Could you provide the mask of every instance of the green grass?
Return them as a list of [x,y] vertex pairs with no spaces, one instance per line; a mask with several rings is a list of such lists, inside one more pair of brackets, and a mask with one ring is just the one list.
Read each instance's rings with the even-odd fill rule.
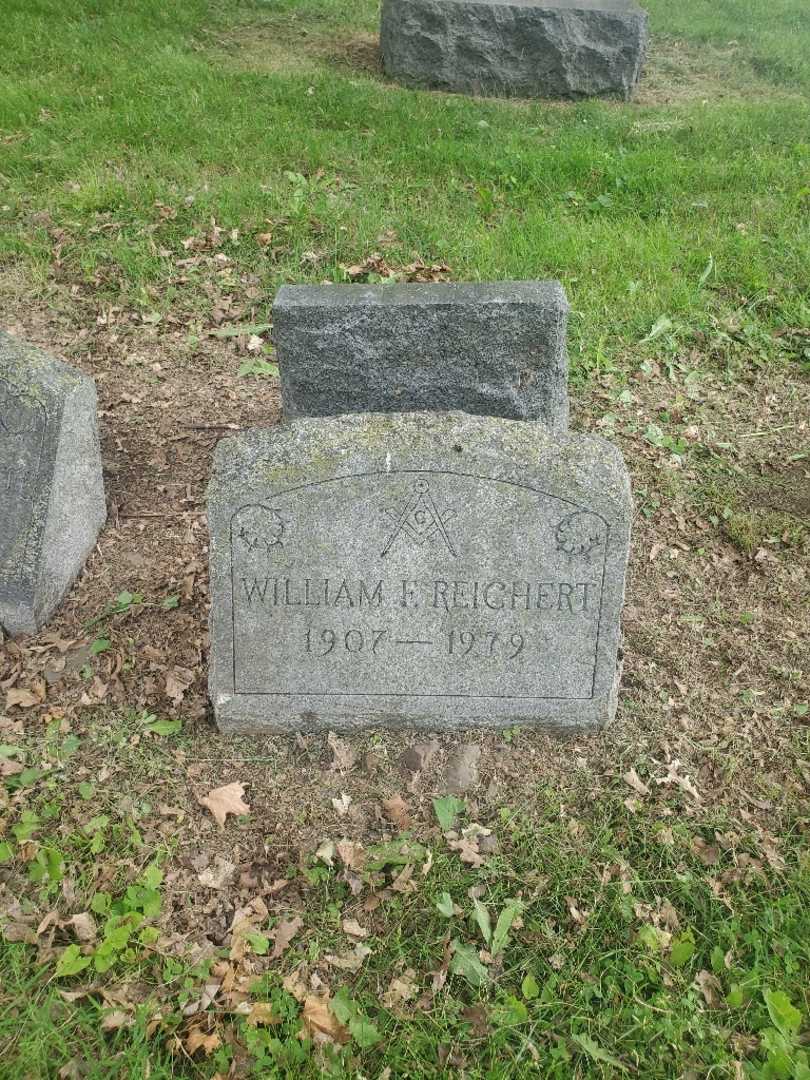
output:
[[[384,82],[365,61],[377,7],[368,0],[172,0],[5,0],[0,27],[0,267],[54,307],[76,295],[91,314],[109,304],[172,316],[190,335],[213,324],[213,294],[258,308],[262,323],[280,283],[346,279],[346,269],[379,250],[395,273],[415,260],[448,264],[453,279],[560,277],[573,301],[571,358],[578,381],[607,370],[626,376],[652,353],[678,392],[711,367],[713,396],[782,367],[807,371],[810,357],[810,20],[803,0],[652,0],[651,91],[636,104],[507,102],[407,91]],[[254,1027],[219,999],[197,1019],[219,1044],[189,1055],[185,1042],[195,1022],[185,1012],[229,950],[192,962],[163,946],[170,891],[155,878],[146,895],[143,874],[157,857],[165,871],[184,871],[153,822],[168,768],[191,823],[200,812],[173,757],[134,714],[103,720],[78,747],[52,733],[24,737],[27,771],[0,784],[0,911],[18,886],[26,919],[35,929],[44,913],[93,910],[103,941],[131,922],[109,969],[95,971],[100,940],[77,955],[82,971],[59,973],[70,929],[34,944],[0,941],[0,1080],[54,1077],[73,1061],[83,1077],[180,1077],[245,1076],[428,1077],[704,1077],[805,1080],[800,1041],[810,1019],[810,864],[806,842],[806,805],[791,791],[768,791],[780,855],[768,855],[768,836],[751,820],[653,788],[650,801],[627,807],[628,785],[577,772],[570,791],[520,790],[526,812],[504,805],[484,819],[500,847],[480,871],[462,865],[432,821],[419,820],[413,832],[435,858],[414,892],[396,892],[390,864],[364,887],[388,890],[383,906],[369,915],[371,952],[358,973],[331,972],[350,1040],[343,1049],[318,1050],[299,1040],[302,1006],[282,983],[295,967],[347,949],[339,919],[357,905],[339,871],[314,857],[284,870],[305,923],[291,951],[259,975],[247,1000],[272,1003],[278,1024]],[[754,517],[748,480],[698,447],[687,458],[698,474],[696,503],[748,555],[788,528],[797,556],[807,542],[793,505]],[[494,921],[512,898],[524,906],[502,952],[476,986],[474,956],[486,944],[468,891],[475,887]],[[679,438],[676,420],[638,421],[632,395],[614,408],[640,442]],[[119,805],[121,779],[94,782],[106,760],[124,761],[133,792],[127,808]],[[102,1027],[116,1007],[101,991],[124,986],[132,1006],[123,1029]],[[418,990],[399,1007],[383,1002],[393,976],[411,979]],[[642,516],[670,495],[664,475],[655,490],[636,492]],[[716,863],[704,866],[694,844],[720,836]],[[799,639],[785,644],[785,661],[801,663]],[[79,986],[89,993],[73,1002],[61,995]],[[274,917],[256,929],[258,951]],[[228,843],[245,824],[229,821]],[[442,915],[446,892],[457,910]],[[795,761],[808,755],[796,738]]]
[[[798,834],[802,821],[783,808],[786,838],[778,868],[765,864],[754,832],[742,833],[720,815],[695,825],[682,812],[668,818],[649,805],[627,812],[623,785],[612,787],[588,807],[587,784],[563,811],[557,792],[538,788],[531,817],[506,807],[491,824],[501,848],[480,871],[464,867],[439,838],[430,872],[413,892],[389,893],[377,915],[367,915],[369,956],[359,976],[334,975],[333,998],[351,1012],[347,1046],[318,1052],[299,1039],[301,1007],[282,984],[288,963],[253,980],[250,1000],[271,1002],[277,1024],[256,1028],[219,1008],[195,1021],[223,1035],[210,1057],[192,1061],[179,1049],[192,1023],[182,1013],[210,978],[211,961],[192,967],[131,944],[110,971],[107,982],[142,1003],[127,1013],[131,1027],[104,1032],[103,1022],[117,1007],[91,994],[71,1004],[58,991],[90,983],[89,972],[61,979],[51,960],[38,968],[24,945],[0,945],[0,1077],[50,1077],[72,1060],[86,1064],[88,1077],[119,1075],[156,1077],[225,1075],[233,1057],[248,1076],[378,1076],[386,1066],[395,1077],[446,1076],[463,1067],[468,1077],[613,1077],[734,1076],[735,1062],[747,1059],[745,1075],[766,1080],[806,1078],[797,1031],[808,1023],[810,957],[810,860]],[[352,895],[338,873],[315,858],[297,874],[305,905],[303,939],[296,961],[347,949],[338,926]],[[430,998],[432,972],[441,971],[450,941],[475,956],[486,945],[468,893],[472,886],[494,922],[511,899],[520,898],[522,922],[510,929],[500,956],[475,970],[445,963],[446,986]],[[382,996],[393,975],[414,983],[414,999],[391,1004]],[[712,842],[716,832],[725,837],[710,868],[697,856],[696,841]],[[401,864],[376,871],[377,888],[391,883]],[[450,917],[437,909],[446,893],[457,907]],[[71,853],[66,868],[74,876],[82,861]],[[784,1002],[800,1009],[798,1020]]]
[[[61,275],[86,284],[95,294],[151,307],[201,308],[198,268],[179,275],[173,263],[187,254],[181,242],[208,229],[212,217],[225,232],[221,249],[239,271],[257,274],[268,305],[282,281],[345,279],[340,265],[356,264],[379,247],[379,234],[392,229],[397,238],[384,252],[393,267],[413,260],[446,261],[456,279],[560,277],[573,299],[574,362],[583,373],[641,340],[662,315],[687,332],[704,329],[729,310],[746,309],[766,331],[810,324],[806,267],[810,261],[810,21],[799,0],[768,4],[732,0],[709,7],[700,1],[652,4],[654,43],[678,38],[693,63],[704,67],[712,97],[657,105],[514,103],[405,91],[306,44],[311,40],[338,43],[375,25],[375,4],[334,0],[223,5],[193,0],[177,2],[10,2],[0,32],[4,75],[0,76],[0,131],[3,143],[0,261],[24,266],[44,283],[58,242]],[[270,254],[255,238],[269,231],[274,235]],[[733,37],[733,55],[699,50],[726,47]]]

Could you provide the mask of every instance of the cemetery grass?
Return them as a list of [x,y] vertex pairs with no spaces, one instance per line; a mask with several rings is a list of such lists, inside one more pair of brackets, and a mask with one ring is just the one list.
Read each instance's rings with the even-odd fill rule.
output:
[[[324,3],[124,5],[69,1],[4,8],[0,111],[0,287],[4,327],[67,357],[97,378],[111,522],[59,616],[36,638],[0,643],[0,1077],[285,1075],[390,1076],[801,1076],[810,1015],[808,809],[808,446],[808,37],[800,4],[654,5],[650,72],[636,105],[503,103],[407,92],[385,83],[376,68],[371,4]],[[574,425],[615,439],[629,462],[637,501],[620,713],[609,731],[560,743],[523,730],[436,740],[388,735],[275,741],[221,738],[210,725],[205,698],[206,540],[203,494],[214,443],[230,430],[279,421],[279,401],[269,348],[269,302],[282,281],[502,278],[560,276],[573,300]],[[244,804],[219,827],[200,799],[233,782],[244,786]],[[463,792],[451,792],[452,760],[468,745],[481,749]]]

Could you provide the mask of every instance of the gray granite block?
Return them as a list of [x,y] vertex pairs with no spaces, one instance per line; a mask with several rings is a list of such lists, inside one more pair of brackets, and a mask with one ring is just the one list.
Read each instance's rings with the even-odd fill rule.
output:
[[0,625],[8,634],[33,633],[45,623],[61,601],[92,550],[106,514],[97,425],[96,387],[90,378],[44,352],[0,331]]
[[616,710],[621,611],[629,546],[632,507],[628,476],[618,449],[596,436],[551,433],[545,425],[454,413],[358,414],[331,419],[300,419],[276,429],[249,431],[219,443],[209,493],[211,629],[210,694],[219,728],[233,732],[422,727],[431,730],[523,724],[558,729],[591,727],[608,721]]
[[642,70],[648,37],[646,12],[632,0],[383,0],[381,26],[381,48],[384,70],[390,76],[407,85],[486,95],[569,98],[600,96],[630,97]]
[[273,307],[273,335],[279,362],[284,412],[288,417],[366,412],[463,409],[467,412],[511,418],[541,420],[557,430],[565,430],[568,418],[566,333],[568,302],[558,281],[474,284],[424,284],[321,286],[283,286]]

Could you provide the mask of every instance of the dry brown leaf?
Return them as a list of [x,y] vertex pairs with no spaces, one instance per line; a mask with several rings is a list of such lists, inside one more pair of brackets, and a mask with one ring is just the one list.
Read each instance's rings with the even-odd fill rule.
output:
[[341,772],[347,772],[353,768],[357,759],[357,755],[353,749],[333,732],[329,732],[327,738],[327,742],[333,754],[332,769]]
[[272,1004],[268,1002],[251,1002],[249,1005],[249,1010],[246,1015],[246,1019],[249,1026],[255,1027],[259,1025],[268,1026],[273,1026],[281,1023],[281,1019],[274,1014]]
[[639,795],[646,796],[650,794],[650,789],[640,778],[635,768],[631,768],[628,772],[623,775],[624,781],[636,791]]
[[353,972],[357,972],[360,968],[365,960],[372,952],[371,948],[357,941],[354,949],[340,954],[326,954],[323,960],[331,966],[339,969]]
[[713,866],[719,861],[720,855],[720,850],[717,845],[709,844],[699,836],[693,838],[691,846],[693,852],[705,866]]
[[338,815],[342,817],[346,815],[352,802],[352,798],[348,794],[342,793],[340,798],[331,798],[332,805]]
[[392,978],[388,988],[382,996],[382,1005],[393,1012],[404,1003],[409,1001],[417,996],[419,989],[416,979],[415,969],[409,968],[399,976]]
[[197,1027],[190,1031],[185,1040],[185,1047],[188,1053],[193,1056],[201,1048],[206,1056],[210,1056],[221,1044],[220,1037],[215,1033],[207,1034]]
[[101,1021],[101,1030],[108,1031],[118,1030],[123,1027],[129,1027],[133,1025],[135,1021],[133,1016],[121,1010],[113,1010],[105,1015]]
[[575,899],[567,895],[566,900],[567,906],[572,919],[577,925],[582,926],[587,922],[588,912],[580,910]]
[[337,854],[344,866],[348,870],[362,870],[366,860],[366,853],[362,845],[358,841],[343,840],[338,841],[335,847]]
[[234,782],[213,790],[204,797],[200,797],[198,801],[211,812],[213,816],[223,830],[228,815],[240,815],[250,813],[250,806],[244,802],[244,784],[240,782]]
[[13,689],[7,690],[6,701],[6,708],[11,709],[12,707],[29,708],[40,705],[44,699],[44,695],[40,698],[29,690],[25,689]]
[[78,940],[84,943],[90,943],[96,940],[96,925],[92,915],[88,912],[75,914],[67,921],[72,927]]
[[4,758],[0,760],[0,778],[7,778],[16,775],[18,775],[24,771],[24,767],[22,763],[12,759]]
[[410,808],[401,795],[397,794],[383,802],[383,808],[386,818],[399,828],[404,830],[409,828],[411,824],[411,819]]
[[462,862],[466,863],[474,868],[479,868],[483,866],[484,860],[479,850],[478,841],[478,837],[463,837],[459,839],[448,839],[448,845],[451,850],[457,851]]
[[347,935],[363,939],[369,935],[369,931],[362,927],[356,919],[347,918],[342,921],[342,929]]
[[181,667],[175,666],[171,671],[167,672],[165,683],[165,693],[177,706],[181,703],[187,691],[194,681],[194,673],[189,669]]
[[695,983],[701,992],[707,1005],[713,1009],[724,1008],[724,1002],[722,992],[722,986],[718,978],[714,975],[706,970],[702,970],[696,975]]
[[220,890],[226,887],[230,881],[236,869],[236,865],[221,856],[216,856],[214,867],[208,867],[198,874],[198,881],[202,885],[213,890]]
[[282,920],[275,929],[274,936],[274,948],[270,959],[276,959],[280,957],[288,947],[295,936],[303,925],[303,921],[300,917],[296,917],[290,920]]
[[308,994],[305,1000],[301,1016],[303,1026],[299,1034],[300,1039],[311,1038],[314,1042],[322,1044],[330,1042],[341,1044],[347,1043],[350,1038],[348,1030],[342,1026],[329,1008],[330,1000],[328,996],[323,997],[313,994]]

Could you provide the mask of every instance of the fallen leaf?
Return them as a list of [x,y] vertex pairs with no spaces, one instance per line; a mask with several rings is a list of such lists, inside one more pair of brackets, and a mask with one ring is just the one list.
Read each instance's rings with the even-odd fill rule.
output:
[[388,988],[382,996],[382,1003],[385,1008],[394,1011],[404,1003],[410,1001],[418,995],[419,989],[416,979],[415,969],[409,968],[399,976],[392,977]]
[[249,1005],[249,1010],[246,1014],[246,1019],[249,1026],[255,1027],[259,1025],[268,1026],[273,1026],[281,1023],[281,1019],[274,1014],[272,1004],[268,1002],[251,1002]]
[[221,1044],[220,1038],[216,1033],[206,1034],[200,1028],[195,1028],[190,1031],[185,1040],[185,1047],[190,1056],[202,1049],[206,1056],[210,1056]]
[[332,751],[333,755],[332,769],[341,772],[347,772],[353,768],[357,759],[357,755],[353,749],[333,732],[329,732],[327,739],[328,745]]
[[318,847],[315,853],[315,858],[319,859],[331,868],[334,866],[335,845],[332,841],[326,840]]
[[635,768],[631,768],[628,772],[623,775],[624,781],[636,791],[639,795],[646,796],[650,794],[650,789],[640,778]]
[[201,872],[198,876],[198,880],[201,885],[214,890],[220,890],[226,887],[236,870],[236,866],[221,856],[217,856],[215,860],[215,867],[208,867]]
[[357,941],[353,950],[338,954],[327,954],[323,957],[325,962],[336,968],[353,972],[357,972],[360,968],[365,960],[372,952],[371,948]]
[[242,815],[250,812],[250,807],[243,801],[244,791],[244,784],[240,782],[235,782],[210,791],[206,796],[199,798],[200,804],[209,809],[215,819],[223,830],[228,815]]
[[43,699],[37,696],[29,690],[21,689],[11,689],[7,691],[6,702],[6,708],[9,709],[13,707],[28,708],[34,707],[40,705]]
[[385,816],[395,825],[399,828],[404,830],[409,828],[411,824],[410,810],[407,804],[404,800],[401,795],[397,794],[382,803]]
[[108,1031],[118,1030],[123,1027],[131,1027],[134,1023],[134,1017],[127,1013],[121,1010],[114,1010],[104,1015],[101,1021],[101,1030]]
[[693,838],[691,846],[693,852],[705,866],[713,866],[720,860],[720,850],[718,846],[706,842],[703,838],[697,836]]
[[331,1043],[345,1044],[351,1039],[348,1030],[341,1025],[329,1007],[330,1001],[329,996],[323,997],[309,993],[305,999],[301,1016],[303,1026],[299,1034],[300,1039],[311,1038],[318,1043]]
[[366,858],[366,853],[363,847],[359,842],[346,840],[345,839],[340,841],[335,845],[338,856],[347,870],[362,870],[365,864]]
[[340,798],[334,798],[331,800],[333,807],[340,817],[345,816],[352,802],[352,797],[346,794],[342,794]]
[[296,917],[290,920],[282,920],[275,929],[274,936],[274,948],[270,959],[276,959],[280,957],[289,946],[294,937],[303,925],[303,921],[300,917]]
[[369,931],[362,927],[356,919],[347,918],[343,920],[342,925],[343,931],[348,935],[362,939],[369,935]]
[[95,941],[97,932],[95,922],[92,915],[88,912],[75,914],[67,921],[72,927],[78,940],[84,943],[90,943]]
[[700,795],[688,776],[681,775],[679,771],[681,763],[678,759],[673,759],[667,766],[668,771],[666,775],[655,779],[656,784],[660,785],[677,786],[683,791],[687,793],[697,801],[700,801]]
[[724,1007],[724,1003],[722,991],[722,986],[718,978],[714,975],[706,970],[702,970],[696,975],[695,983],[702,994],[707,1005],[713,1009],[718,1009]]
[[169,697],[177,706],[181,703],[187,691],[194,681],[194,673],[189,669],[176,666],[166,674],[165,691],[167,697]]
[[484,860],[479,850],[477,837],[463,837],[459,839],[448,839],[448,845],[451,850],[458,852],[461,861],[475,868],[479,868],[483,866]]

